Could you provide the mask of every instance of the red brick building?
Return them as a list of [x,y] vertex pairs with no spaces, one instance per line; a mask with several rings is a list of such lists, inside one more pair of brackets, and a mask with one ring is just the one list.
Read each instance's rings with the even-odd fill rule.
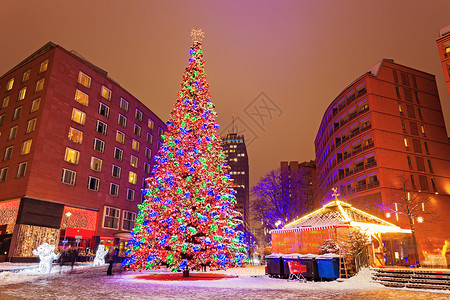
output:
[[450,25],[445,27],[440,30],[439,38],[436,40],[441,61],[445,79],[449,95],[450,95]]
[[[434,197],[424,208],[426,212],[435,212],[439,220],[425,217],[425,223],[416,223],[416,227],[420,250],[435,253],[441,249],[450,235],[450,230],[447,224],[446,216],[450,211],[450,148],[434,75],[397,64],[392,60],[384,59],[350,84],[334,99],[326,110],[315,139],[316,160],[319,189],[319,200],[322,205],[331,199],[331,188],[337,188],[343,200],[381,217],[385,217],[385,212],[376,205],[400,201],[398,197],[406,180],[406,190],[416,194],[420,192],[420,197]],[[388,220],[404,228],[409,228],[409,218],[393,216]]]
[[156,153],[161,141],[160,136],[166,128],[165,123],[147,107],[108,76],[107,72],[97,67],[76,54],[50,42],[0,77],[0,229],[2,239],[13,237],[7,257],[30,257],[32,249],[43,242],[62,244],[63,234],[70,243],[75,244],[76,238],[82,247],[96,248],[99,243],[119,245],[128,238],[138,212],[137,205],[141,203],[144,180],[150,173],[153,166],[152,156]]

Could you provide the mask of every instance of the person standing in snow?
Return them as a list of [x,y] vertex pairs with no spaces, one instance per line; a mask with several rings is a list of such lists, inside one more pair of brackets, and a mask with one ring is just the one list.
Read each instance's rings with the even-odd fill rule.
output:
[[112,275],[112,269],[114,261],[115,254],[115,250],[113,246],[110,246],[108,254],[108,258],[109,266],[107,271],[107,275]]

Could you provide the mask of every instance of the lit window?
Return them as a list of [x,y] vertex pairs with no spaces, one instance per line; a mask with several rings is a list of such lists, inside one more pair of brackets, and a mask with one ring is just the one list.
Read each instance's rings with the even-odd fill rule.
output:
[[75,108],[74,107],[72,113],[72,117],[71,119],[77,123],[84,125],[85,123],[86,117],[86,113],[83,112]]
[[107,131],[107,124],[99,120],[97,120],[96,131],[104,135],[106,135]]
[[149,144],[153,144],[153,138],[152,134],[148,133],[147,134],[147,141]]
[[25,82],[29,80],[31,72],[31,69],[28,69],[28,70],[24,72],[22,78],[22,82]]
[[98,158],[94,157],[91,157],[90,168],[95,171],[100,172],[102,171],[102,160]]
[[140,144],[138,141],[133,139],[132,144],[132,149],[138,152],[139,152],[139,148]]
[[146,147],[145,156],[149,159],[151,159],[152,155],[151,149]]
[[64,160],[67,162],[74,164],[78,164],[79,160],[80,152],[76,150],[72,149],[68,147],[66,147],[65,155]]
[[18,167],[16,176],[17,178],[24,177],[26,173],[27,163],[28,162],[23,162],[19,164]]
[[141,136],[141,127],[139,125],[135,124],[134,125],[134,132],[137,136]]
[[121,98],[120,101],[120,108],[127,112],[128,112],[129,106],[129,102],[127,101],[123,98]]
[[87,75],[80,71],[79,74],[78,79],[78,83],[79,83],[88,88],[90,88],[91,84],[91,77],[87,76]]
[[125,140],[125,134],[117,130],[116,133],[116,141],[122,144],[124,144]]
[[70,126],[68,137],[69,140],[73,142],[78,144],[82,144],[83,138],[83,132],[71,127]]
[[63,169],[62,173],[61,182],[67,184],[71,185],[75,185],[76,177],[76,172],[68,169]]
[[123,115],[119,114],[118,119],[118,124],[125,128],[126,128],[127,124],[127,118],[124,116]]
[[425,131],[424,124],[421,124],[421,131],[424,136],[426,135]]
[[39,73],[45,72],[47,70],[48,66],[48,64],[49,60],[47,59],[45,60],[40,64]]
[[29,133],[34,132],[36,126],[37,118],[36,118],[29,120],[27,124],[26,133]]
[[22,145],[21,154],[21,155],[25,155],[29,153],[30,153],[32,141],[32,139],[31,139],[24,141]]
[[87,188],[90,190],[94,191],[98,191],[99,189],[100,178],[99,180],[98,178],[91,176],[89,176],[88,180],[88,184]]
[[99,114],[103,115],[104,117],[109,118],[109,114],[110,110],[108,106],[100,102],[99,107]]
[[75,97],[75,101],[76,101],[81,104],[85,106],[88,106],[89,100],[89,96],[83,92],[77,89],[76,92]]
[[135,191],[132,189],[127,189],[127,200],[132,201],[134,201],[135,195]]
[[3,109],[7,107],[8,107],[9,103],[10,96],[5,96],[7,97],[3,98],[2,104],[1,108]]
[[124,230],[131,231],[134,227],[135,222],[136,218],[136,213],[129,211],[125,211],[124,209],[123,213],[123,217],[122,230]]
[[8,140],[12,140],[16,138],[17,133],[18,129],[18,126],[15,126],[11,127],[9,132],[8,139]]
[[115,208],[107,206],[105,206],[104,211],[103,227],[105,228],[118,229],[119,227],[120,209]]
[[44,86],[45,78],[42,78],[36,82],[35,93],[40,91],[42,90]]
[[10,91],[13,87],[14,83],[14,78],[12,78],[7,82],[6,87],[6,91]]
[[398,103],[398,108],[400,113],[403,113],[402,107],[401,103]]
[[94,138],[94,142],[93,149],[101,153],[103,153],[104,152],[105,142],[97,138]]
[[121,167],[118,166],[113,164],[112,167],[112,176],[116,178],[120,178],[121,172]]
[[148,122],[148,126],[152,131],[154,127],[154,123],[149,117]]
[[139,120],[140,121],[142,121],[142,117],[143,115],[142,111],[141,111],[138,109],[136,109],[135,118]]
[[123,150],[119,148],[115,147],[114,154],[114,158],[118,160],[122,161],[123,157]]
[[13,146],[9,146],[11,147],[7,147],[5,150],[4,156],[3,157],[3,161],[6,161],[11,159],[12,154],[13,150]]
[[110,90],[104,86],[102,86],[101,91],[101,96],[106,99],[109,100],[111,100],[111,90]]
[[406,148],[408,148],[408,141],[406,137],[404,137],[404,143]]
[[136,168],[138,167],[138,158],[135,156],[131,155],[130,164],[132,166]]
[[144,172],[148,174],[150,174],[151,170],[150,164],[146,162],[144,162]]
[[3,125],[6,114],[2,114],[1,116],[0,114],[0,126],[2,126]]
[[8,167],[4,167],[6,168],[2,168],[0,171],[0,182],[4,182],[5,181],[7,177]]
[[38,98],[32,101],[32,103],[30,113],[32,113],[38,110],[39,110],[41,98]]
[[118,197],[119,191],[119,185],[114,183],[110,183],[110,189],[109,194],[113,196]]
[[18,107],[14,110],[14,112],[13,116],[12,121],[14,121],[20,118],[22,109],[22,106]]
[[136,184],[137,180],[137,174],[131,171],[129,173],[129,183]]
[[23,87],[23,88],[19,90],[19,92],[18,96],[17,101],[20,101],[24,99],[25,97],[27,88],[25,87]]

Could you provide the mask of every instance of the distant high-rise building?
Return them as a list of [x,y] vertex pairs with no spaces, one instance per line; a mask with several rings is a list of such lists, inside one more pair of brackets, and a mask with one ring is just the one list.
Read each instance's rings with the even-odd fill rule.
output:
[[232,187],[237,192],[235,196],[237,201],[235,209],[242,214],[243,228],[246,233],[249,228],[249,164],[246,146],[245,143],[244,136],[236,133],[229,133],[226,137],[222,137],[222,145],[228,164],[230,167],[229,174],[233,180]]
[[137,205],[142,202],[141,190],[144,186],[144,179],[149,176],[153,165],[152,157],[157,151],[161,142],[161,136],[166,129],[165,123],[147,107],[108,76],[107,72],[95,66],[78,55],[50,42],[0,77],[0,220],[0,238],[11,237],[11,245],[8,256],[13,261],[33,256],[31,251],[43,242],[62,245],[64,239],[67,243],[96,250],[98,244],[122,246],[129,238],[138,212]]
[[450,25],[445,27],[440,30],[439,38],[436,40],[441,61],[445,79],[448,91],[449,97],[450,95]]
[[[385,58],[351,83],[332,101],[325,112],[315,140],[316,159],[319,189],[319,200],[322,204],[331,200],[331,188],[337,188],[342,200],[385,218],[383,210],[377,205],[401,201],[400,197],[404,181],[408,190],[425,197],[434,198],[423,208],[427,212],[435,212],[440,219],[429,218],[430,223],[424,222],[415,226],[420,248],[425,251],[434,251],[442,247],[450,235],[450,230],[446,221],[447,216],[450,211],[450,147],[435,79],[433,75],[398,64]],[[405,228],[409,228],[409,219],[401,216],[395,216],[390,219]]]

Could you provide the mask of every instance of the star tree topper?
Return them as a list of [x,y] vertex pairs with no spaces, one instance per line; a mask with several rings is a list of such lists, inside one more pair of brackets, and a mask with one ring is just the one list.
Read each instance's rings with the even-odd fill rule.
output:
[[202,29],[192,29],[190,35],[193,41],[196,42],[201,42],[205,35]]

